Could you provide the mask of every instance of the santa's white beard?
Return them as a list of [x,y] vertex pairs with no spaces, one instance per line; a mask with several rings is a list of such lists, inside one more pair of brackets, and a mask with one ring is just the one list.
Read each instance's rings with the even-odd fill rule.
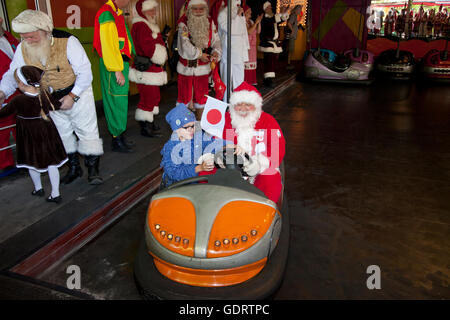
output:
[[159,33],[160,31],[158,24],[157,26],[157,21],[156,16],[154,16],[146,15],[146,19],[148,22],[150,26],[152,31],[156,33]]
[[28,55],[31,60],[32,63],[39,64],[39,63],[45,66],[48,59],[50,55],[51,45],[51,38],[49,37],[44,37],[39,43],[33,44],[32,45],[25,41],[22,41],[22,45],[27,51]]
[[254,134],[254,128],[261,115],[261,111],[259,110],[252,111],[246,112],[241,112],[235,111],[232,106],[230,109],[231,122],[232,126],[235,130],[238,137],[238,145],[242,147],[249,155],[252,150],[252,141]]
[[188,17],[187,24],[192,40],[193,44],[200,49],[204,49],[208,47],[209,37],[209,27],[210,29],[209,21],[206,14],[202,16],[196,16],[188,9]]

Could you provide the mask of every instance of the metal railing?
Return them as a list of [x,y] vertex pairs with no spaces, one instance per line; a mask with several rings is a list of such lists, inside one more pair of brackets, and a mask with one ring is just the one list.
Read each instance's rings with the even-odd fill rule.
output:
[[[10,145],[6,147],[0,148],[0,151],[2,151],[13,148],[17,145],[15,144],[11,144],[13,145]],[[16,125],[16,124],[7,126],[3,127],[0,127],[0,131],[3,130],[9,129],[17,126]]]

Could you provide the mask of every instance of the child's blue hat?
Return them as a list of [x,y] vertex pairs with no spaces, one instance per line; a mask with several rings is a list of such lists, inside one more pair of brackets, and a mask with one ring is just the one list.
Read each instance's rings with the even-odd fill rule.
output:
[[168,122],[172,129],[174,131],[178,129],[188,123],[197,121],[196,120],[195,115],[189,110],[185,104],[181,103],[179,103],[171,110],[169,112],[166,116],[166,121]]

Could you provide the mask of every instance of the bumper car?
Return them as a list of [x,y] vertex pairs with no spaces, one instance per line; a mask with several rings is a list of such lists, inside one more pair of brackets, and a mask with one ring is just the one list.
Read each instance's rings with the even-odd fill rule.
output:
[[408,79],[412,78],[414,70],[415,64],[414,55],[408,51],[391,49],[382,52],[378,58],[376,65],[376,69],[382,76],[386,76],[393,79]]
[[422,75],[427,79],[446,82],[450,82],[450,58],[447,50],[441,51],[433,49],[424,56],[423,61]]
[[[151,198],[145,223],[145,236],[139,248],[135,261],[134,272],[136,284],[142,297],[146,299],[236,299],[263,299],[272,296],[281,284],[287,262],[289,243],[289,218],[287,202],[283,192],[277,204],[266,198],[262,192],[243,178],[242,157],[232,155],[233,149],[226,149],[219,155],[227,159],[225,168],[219,168],[214,175],[195,177],[178,182],[162,190]],[[284,185],[283,164],[281,170]]]
[[352,61],[357,62],[364,65],[371,71],[374,69],[374,54],[368,51],[364,50],[355,49],[351,49],[344,52],[343,55],[347,57]]
[[[337,55],[336,53],[331,50],[327,49],[320,49],[321,54],[324,58],[328,59],[331,63],[333,63]],[[315,52],[319,49],[313,48],[309,50],[306,50],[303,57],[303,60],[307,60],[306,59],[311,52]]]
[[330,61],[322,56],[318,51],[314,51],[307,56],[304,63],[305,78],[314,81],[329,82],[369,84],[373,81],[369,76],[372,66],[366,63],[362,63],[357,61],[353,61],[349,55],[338,55],[332,63]]

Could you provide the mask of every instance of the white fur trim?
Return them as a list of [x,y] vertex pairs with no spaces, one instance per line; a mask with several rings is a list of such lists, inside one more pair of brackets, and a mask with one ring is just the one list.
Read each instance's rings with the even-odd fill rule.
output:
[[201,65],[196,67],[197,68],[189,67],[185,66],[179,61],[177,65],[177,72],[180,74],[187,76],[197,76],[208,75],[211,71],[210,64]]
[[195,109],[204,109],[205,105],[203,104],[195,103],[193,104]]
[[53,23],[51,19],[48,15],[41,11],[27,9],[23,11],[17,16],[12,20],[12,28],[14,32],[19,33],[24,33],[33,32],[38,30],[42,30],[48,32],[52,32],[53,28]]
[[239,103],[248,103],[254,105],[256,109],[261,109],[263,100],[261,96],[257,93],[253,91],[242,90],[240,91],[236,91],[231,94],[230,101],[230,105],[233,106]]
[[142,121],[153,122],[154,118],[153,117],[153,113],[151,112],[145,111],[139,108],[137,108],[135,114],[135,120],[138,121]]
[[152,112],[154,116],[159,114],[159,106],[155,106]]
[[266,72],[268,73],[264,73],[264,79],[269,78],[275,78],[275,72]]
[[268,42],[273,45],[271,46],[273,47],[268,47],[258,46],[258,51],[261,52],[278,53],[284,52],[282,48],[277,46],[275,42],[271,41]]
[[167,75],[166,71],[158,72],[141,72],[133,68],[130,68],[129,75],[129,81],[131,81],[140,84],[150,85],[157,86],[161,86],[167,83]]
[[99,139],[95,140],[80,140],[78,143],[78,152],[83,155],[91,155],[96,156],[103,155],[103,143],[102,139]]
[[198,5],[202,4],[206,6],[208,6],[207,2],[204,0],[191,0],[188,5],[188,7],[191,7],[193,5]]
[[147,0],[143,2],[142,7],[142,11],[145,11],[150,10],[158,6],[158,2],[157,2],[154,0]]
[[159,44],[156,44],[154,53],[152,57],[151,56],[151,61],[155,64],[159,65],[163,65],[167,60],[168,57],[166,47]]
[[[74,153],[78,151],[78,142],[74,134],[71,133],[70,135],[62,135],[60,134],[61,139],[63,143],[66,153]],[[52,111],[50,114],[51,117],[52,115],[52,113],[56,111]],[[52,120],[54,120],[53,117]]]
[[160,29],[158,25],[151,23],[147,20],[138,15],[133,18],[132,23],[133,24],[140,22],[142,22],[146,24],[152,32],[152,38],[155,39],[157,38],[158,34],[159,32],[160,34]]

